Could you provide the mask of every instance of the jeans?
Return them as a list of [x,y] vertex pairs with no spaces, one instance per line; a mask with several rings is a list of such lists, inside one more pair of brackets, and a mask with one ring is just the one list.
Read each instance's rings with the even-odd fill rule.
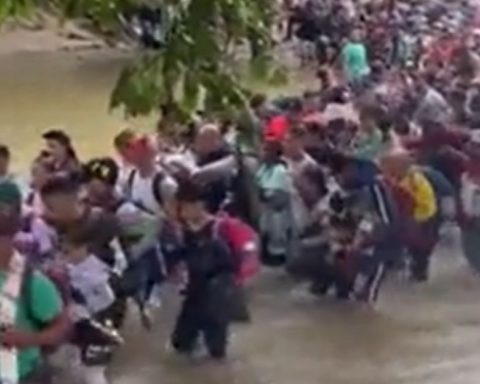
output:
[[164,271],[162,259],[160,252],[155,248],[146,253],[136,260],[132,261],[125,272],[129,293],[131,293],[135,299],[140,305],[144,305],[149,299],[155,286],[160,285],[164,279]]

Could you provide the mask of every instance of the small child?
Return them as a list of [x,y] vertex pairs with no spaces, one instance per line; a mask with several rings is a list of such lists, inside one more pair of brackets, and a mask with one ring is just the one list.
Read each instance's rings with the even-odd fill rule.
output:
[[118,287],[119,280],[110,267],[103,262],[96,256],[89,253],[90,240],[92,234],[88,227],[84,226],[72,231],[65,236],[62,246],[62,250],[65,258],[71,293],[69,309],[74,327],[74,333],[71,341],[74,353],[72,364],[73,373],[84,384],[107,384],[106,369],[115,347],[122,344],[123,340],[118,333],[123,321],[125,312],[125,301]]

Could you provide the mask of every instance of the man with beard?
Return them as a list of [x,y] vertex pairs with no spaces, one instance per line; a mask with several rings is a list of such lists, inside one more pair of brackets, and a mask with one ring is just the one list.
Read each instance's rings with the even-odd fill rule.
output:
[[95,228],[91,231],[96,235],[92,240],[91,251],[104,262],[109,266],[123,269],[124,265],[124,258],[116,243],[119,235],[119,225],[115,215],[96,208],[91,208],[81,200],[79,195],[80,189],[80,185],[75,181],[65,177],[54,177],[46,183],[41,190],[41,195],[45,208],[45,218],[49,224],[53,227],[56,233],[58,242],[62,243],[62,237],[69,231],[81,224],[84,225],[88,224],[89,228]]

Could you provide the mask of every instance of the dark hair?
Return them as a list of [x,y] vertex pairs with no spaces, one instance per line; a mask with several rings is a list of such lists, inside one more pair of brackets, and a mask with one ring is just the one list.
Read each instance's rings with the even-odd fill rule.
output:
[[250,102],[250,107],[254,109],[259,107],[266,102],[267,99],[265,95],[263,94],[255,94],[251,97]]
[[291,113],[301,113],[303,109],[303,101],[299,98],[293,98],[291,101],[289,106],[288,109]]
[[60,130],[50,130],[43,134],[42,137],[45,140],[55,141],[61,145],[65,148],[68,155],[69,156],[74,159],[77,160],[77,156],[75,151],[73,148],[70,136],[64,132]]
[[8,160],[9,160],[11,155],[8,146],[4,145],[5,144],[0,144],[0,157],[2,157]]
[[71,140],[69,136],[64,132],[60,130],[51,130],[49,131],[48,131],[42,135],[43,139],[55,141],[61,144],[62,146],[67,147],[71,147]]
[[343,214],[346,209],[347,205],[346,200],[340,193],[336,192],[330,197],[329,202],[329,207],[332,212],[336,215],[340,215]]
[[119,170],[118,166],[112,158],[106,157],[104,158],[99,158],[90,160],[84,167],[84,181],[88,182],[95,179],[103,182],[113,187],[117,182],[119,174]]
[[180,180],[177,191],[176,197],[179,202],[188,203],[193,203],[200,202],[204,200],[204,194],[202,188],[202,186],[190,179]]
[[48,180],[46,184],[42,187],[40,192],[42,196],[61,195],[59,194],[66,195],[70,195],[77,194],[79,190],[79,185],[78,181],[72,180],[72,178],[64,176],[55,176]]
[[327,103],[332,103],[345,104],[347,101],[346,96],[346,92],[347,92],[346,88],[341,86],[337,86],[337,87],[332,88],[329,92]]
[[326,69],[322,68],[316,72],[316,77],[322,81],[323,83],[328,84],[330,80],[328,71]]

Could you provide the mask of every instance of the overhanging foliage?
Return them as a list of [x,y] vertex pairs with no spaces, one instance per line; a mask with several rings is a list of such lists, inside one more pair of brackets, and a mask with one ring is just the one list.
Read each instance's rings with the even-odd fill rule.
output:
[[119,0],[0,0],[0,21],[12,17],[28,17],[36,7],[45,6],[65,17],[88,17],[101,33],[117,33],[121,27],[118,15],[129,11],[140,4],[162,7],[166,15],[167,29],[165,43],[160,51],[142,51],[123,71],[112,93],[111,108],[122,108],[128,116],[143,115],[163,110],[171,121],[185,121],[199,108],[212,113],[229,113],[244,109],[249,93],[236,62],[250,62],[248,67],[256,79],[275,81],[282,77],[269,54],[272,47],[271,28],[273,20],[273,0],[165,0],[161,1]]

